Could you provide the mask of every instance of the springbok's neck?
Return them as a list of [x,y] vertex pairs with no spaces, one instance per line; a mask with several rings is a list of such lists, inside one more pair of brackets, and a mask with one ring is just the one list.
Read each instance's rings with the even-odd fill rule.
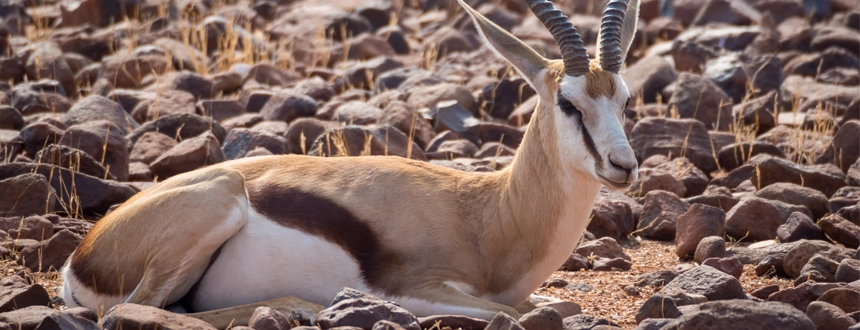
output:
[[591,176],[563,165],[562,158],[559,153],[558,142],[552,109],[540,109],[540,103],[511,166],[503,199],[511,205],[512,214],[518,218],[513,220],[541,223],[550,226],[562,226],[567,223],[581,220],[564,217],[573,215],[568,212],[571,207],[585,210],[589,213],[594,199],[600,187],[600,183]]
[[504,241],[503,245],[494,245],[494,255],[499,256],[498,260],[491,260],[498,273],[509,272],[514,278],[503,275],[495,280],[508,282],[508,287],[527,286],[530,279],[522,278],[527,273],[535,273],[529,276],[542,281],[563,263],[575,247],[586,227],[593,203],[600,186],[598,181],[578,171],[567,169],[562,165],[557,145],[557,139],[551,109],[537,108],[511,166],[502,172],[498,217],[493,236]]

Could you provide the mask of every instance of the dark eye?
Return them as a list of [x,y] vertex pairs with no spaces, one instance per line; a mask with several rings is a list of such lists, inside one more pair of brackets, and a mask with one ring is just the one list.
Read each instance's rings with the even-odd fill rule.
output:
[[631,101],[631,100],[632,99],[628,98],[625,105],[624,109],[628,109],[630,105]]
[[576,114],[580,113],[578,109],[570,102],[566,100],[562,100],[559,104],[560,107],[563,112],[568,115]]

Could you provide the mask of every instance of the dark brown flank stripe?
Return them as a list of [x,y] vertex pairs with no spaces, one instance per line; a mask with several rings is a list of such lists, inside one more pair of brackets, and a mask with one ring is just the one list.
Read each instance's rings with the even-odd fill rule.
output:
[[370,227],[345,208],[330,200],[298,189],[256,181],[248,181],[246,185],[251,205],[254,209],[282,226],[299,230],[324,239],[343,248],[359,263],[361,274],[366,283],[372,287],[388,291],[382,280],[385,275],[386,268],[399,264],[397,256],[382,249],[377,237]]
[[[119,296],[133,292],[137,284],[132,281],[123,281],[121,273],[111,270],[97,267],[98,263],[91,261],[93,252],[85,254],[83,249],[79,246],[70,257],[74,262],[70,262],[70,270],[78,280],[80,284],[85,286],[97,294]],[[85,238],[84,242],[88,241]]]

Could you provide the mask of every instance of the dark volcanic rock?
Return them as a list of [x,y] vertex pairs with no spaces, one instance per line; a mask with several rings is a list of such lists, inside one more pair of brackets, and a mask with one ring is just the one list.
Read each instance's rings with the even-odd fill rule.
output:
[[216,137],[210,133],[206,133],[196,137],[185,140],[178,144],[154,161],[152,163],[150,167],[153,174],[161,180],[206,166],[226,161],[226,158]]
[[[12,163],[0,165],[0,180],[16,175],[35,172],[47,178],[51,178],[50,183],[64,203],[73,207],[79,207],[86,214],[105,214],[109,207],[115,204],[123,202],[136,193],[133,189],[117,182],[104,180],[80,173],[74,173],[68,170],[45,164]],[[75,187],[71,191],[69,187]]]
[[525,330],[563,330],[563,319],[559,312],[555,309],[550,307],[542,307],[534,310],[521,316],[518,322]]
[[700,121],[689,119],[675,119],[652,117],[648,117],[639,121],[633,129],[630,141],[632,147],[640,159],[646,159],[654,155],[683,155],[705,173],[709,173],[717,168],[717,163],[714,158],[711,138],[705,125]]
[[32,214],[44,214],[53,210],[56,202],[56,192],[43,175],[15,171],[21,174],[9,173],[6,177],[2,176],[2,169],[0,169],[0,203],[0,216],[28,216]]
[[22,250],[17,261],[18,263],[27,267],[34,271],[41,271],[46,272],[50,270],[59,270],[78,245],[83,238],[67,230],[62,230],[49,239],[35,246],[28,247]]
[[654,191],[646,194],[643,212],[637,227],[643,237],[661,240],[674,240],[676,232],[676,222],[679,217],[687,211],[690,205],[685,202],[672,193],[661,191]]
[[822,171],[806,166],[796,164],[788,160],[774,157],[771,157],[757,164],[758,170],[753,172],[750,180],[755,186],[763,188],[775,183],[784,182],[792,183],[817,190],[829,196],[845,185],[845,178],[831,173]]
[[697,119],[704,123],[706,128],[713,128],[719,130],[727,130],[731,121],[732,115],[732,98],[728,95],[718,86],[711,81],[704,77],[688,73],[681,73],[676,83],[677,85],[668,106],[676,106],[681,118],[692,118]]
[[803,239],[814,240],[825,240],[826,238],[820,228],[807,216],[800,212],[793,212],[786,221],[786,223],[780,226],[777,230],[777,236],[781,242],[791,242]]
[[309,151],[310,155],[340,156],[373,155],[387,155],[405,157],[422,160],[427,158],[415,142],[411,142],[406,134],[393,127],[386,125],[360,126],[356,125],[347,126],[330,128],[318,137]]
[[629,204],[625,202],[602,197],[598,197],[592,210],[591,220],[588,225],[587,230],[597,237],[611,237],[615,239],[620,239],[627,236],[634,229],[635,221],[635,216]]
[[709,301],[729,299],[745,299],[746,295],[739,281],[730,275],[708,266],[699,266],[681,274],[670,282],[665,287],[667,291],[673,288],[678,288],[687,293],[698,294],[704,295]]
[[413,330],[419,330],[420,326],[416,317],[395,303],[381,300],[372,296],[367,296],[360,298],[349,298],[334,302],[331,306],[318,313],[316,317],[316,323],[325,329],[341,326],[355,326],[366,329],[370,329],[379,320],[386,320],[391,321],[407,329]]
[[815,219],[819,219],[829,212],[829,202],[827,197],[819,191],[806,187],[801,186],[791,183],[780,182],[764,187],[755,193],[755,196],[767,199],[781,201],[786,203],[805,206],[811,212]]
[[62,145],[52,144],[39,151],[34,159],[35,162],[49,164],[96,177],[116,180],[116,177],[109,173],[101,163],[87,153],[79,149]]
[[792,305],[800,310],[805,310],[811,302],[816,300],[826,292],[839,287],[839,285],[834,283],[817,283],[814,281],[808,281],[791,288],[786,288],[770,295],[767,299],[769,301],[777,301],[787,303]]
[[696,306],[687,311],[681,316],[664,327],[664,329],[695,330],[707,330],[730,329],[735,328],[740,324],[745,329],[753,330],[782,329],[812,330],[816,329],[813,323],[802,311],[795,309],[789,305],[776,302],[756,302],[748,300],[723,301],[707,302]]
[[707,259],[712,258],[721,258],[726,256],[726,247],[725,240],[720,236],[710,236],[702,239],[698,244],[694,253],[693,261],[697,263],[701,263]]
[[644,320],[650,318],[675,318],[681,316],[682,314],[676,305],[674,299],[664,296],[660,292],[649,297],[640,307],[636,313],[635,318],[637,323],[640,323]]
[[700,241],[706,237],[711,236],[721,237],[725,235],[725,225],[726,213],[721,209],[701,204],[693,204],[687,211],[678,218],[677,223],[677,228],[675,237],[676,253],[681,259],[686,259],[692,257],[696,251]]
[[782,219],[776,207],[764,199],[755,197],[750,197],[740,201],[726,216],[726,233],[731,236],[739,239],[743,238],[754,241],[758,241],[775,238],[778,227],[782,224]]
[[786,254],[784,262],[784,268],[787,274],[793,277],[799,276],[804,265],[816,254],[820,254],[837,262],[850,257],[848,253],[841,248],[824,241],[817,241],[801,240]]
[[860,226],[849,221],[837,215],[829,215],[818,221],[818,225],[825,234],[835,241],[853,249],[860,247]]
[[816,329],[847,329],[858,322],[852,318],[838,307],[828,303],[816,301],[809,304],[806,311],[807,316],[812,320],[816,327]]
[[0,278],[0,312],[6,312],[31,306],[51,306],[50,299],[46,290],[40,285],[36,284],[30,285],[23,279],[16,275]]
[[106,313],[100,321],[100,325],[106,329],[155,329],[174,330],[185,329],[204,330],[215,329],[214,327],[203,321],[187,316],[174,313],[155,307],[132,304],[121,304],[115,306]]
[[739,260],[735,257],[728,257],[726,258],[710,258],[703,261],[701,265],[710,266],[727,274],[731,275],[739,280],[743,271],[743,266]]

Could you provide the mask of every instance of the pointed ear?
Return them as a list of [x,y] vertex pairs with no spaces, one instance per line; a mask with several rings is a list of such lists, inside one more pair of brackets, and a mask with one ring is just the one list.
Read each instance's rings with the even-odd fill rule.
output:
[[528,82],[534,87],[534,82],[538,74],[547,67],[548,60],[540,55],[527,45],[503,29],[492,22],[472,8],[462,0],[458,0],[460,4],[472,18],[478,30],[492,49],[497,53],[509,61]]
[[623,25],[622,27],[620,44],[622,53],[622,63],[624,63],[629,50],[633,41],[637,27],[639,12],[639,0],[629,0]]

